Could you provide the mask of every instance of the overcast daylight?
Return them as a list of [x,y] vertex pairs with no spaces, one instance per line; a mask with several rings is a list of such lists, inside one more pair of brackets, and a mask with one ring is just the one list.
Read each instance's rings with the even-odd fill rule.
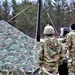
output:
[[[16,0],[16,2],[20,3],[24,0]],[[36,2],[39,0],[29,0],[30,2],[34,2],[32,1]],[[65,0],[69,3],[73,2],[70,0],[69,0]],[[0,0],[1,3],[6,0]],[[11,2],[11,0],[9,0],[7,1]],[[46,0],[41,0],[43,2]],[[53,0],[53,1],[54,1],[55,0]],[[74,1],[75,1],[75,0],[74,0]]]
[[[22,2],[24,0],[16,0],[16,2]],[[0,0],[0,2],[6,1],[4,0]],[[36,0],[28,0],[31,1],[38,1]],[[11,0],[7,0],[10,2],[11,2]]]
[[75,75],[75,36],[75,0],[0,0],[0,75]]

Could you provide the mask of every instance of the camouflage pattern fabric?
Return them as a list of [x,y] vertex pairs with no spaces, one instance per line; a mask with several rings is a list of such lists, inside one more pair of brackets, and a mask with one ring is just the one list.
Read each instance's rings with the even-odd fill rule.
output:
[[[56,75],[58,72],[58,64],[60,49],[61,47],[58,41],[57,42],[57,38],[56,40],[53,36],[53,38],[49,37],[46,37],[43,41],[39,43],[39,47],[38,50],[39,48],[38,53],[38,64],[39,66],[43,66],[48,72],[53,74]],[[38,75],[48,75],[43,71],[41,69],[41,67],[40,70],[40,74]],[[41,73],[42,73],[43,74],[41,74]]]
[[66,43],[62,43],[61,41],[61,50],[59,56],[59,65],[62,65],[63,64],[63,60],[67,59],[66,58],[67,48]]
[[67,47],[68,47],[66,43],[66,37],[65,37],[63,38],[58,39],[59,43],[60,41],[61,46],[61,50],[59,56],[59,65],[62,65],[63,64],[63,60],[67,59],[66,60],[69,58],[69,53]]
[[67,51],[68,50],[69,50],[69,54],[68,65],[69,71],[69,75],[75,75],[75,30],[73,30],[71,31],[67,34],[65,38],[66,40]]
[[28,36],[23,33],[6,22],[2,20],[1,22],[0,20],[0,71],[2,71],[7,70],[8,72],[13,71],[17,71],[30,72],[34,72],[38,67],[36,63],[36,59],[35,61],[36,57],[36,52],[35,54],[36,50],[36,47],[35,47],[37,43],[35,40]]

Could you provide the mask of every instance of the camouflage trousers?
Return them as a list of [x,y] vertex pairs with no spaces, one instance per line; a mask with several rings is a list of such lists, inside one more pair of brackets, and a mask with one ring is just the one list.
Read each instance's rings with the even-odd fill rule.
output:
[[72,58],[68,60],[68,74],[71,75],[75,75],[75,57],[72,57]]
[[[51,66],[47,68],[45,68],[47,71],[53,75],[57,75],[58,73],[58,64],[57,66],[53,65],[55,66]],[[39,74],[37,75],[47,75],[49,74],[45,73],[41,68],[39,71]]]

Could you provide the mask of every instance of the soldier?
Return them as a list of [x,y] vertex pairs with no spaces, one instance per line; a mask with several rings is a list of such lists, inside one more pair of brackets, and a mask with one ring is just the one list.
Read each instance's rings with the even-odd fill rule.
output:
[[66,46],[66,52],[68,49],[69,52],[68,65],[69,72],[68,70],[69,75],[75,75],[75,24],[74,22],[71,26],[71,31],[67,34],[65,38],[66,44],[67,48]]
[[48,25],[46,26],[45,27],[43,33],[45,36],[45,38],[43,39],[44,40],[39,43],[38,57],[38,64],[40,67],[39,75],[57,75],[58,71],[58,63],[60,48],[61,48],[59,42],[58,41],[54,36],[54,32],[55,34],[54,29],[52,26]]

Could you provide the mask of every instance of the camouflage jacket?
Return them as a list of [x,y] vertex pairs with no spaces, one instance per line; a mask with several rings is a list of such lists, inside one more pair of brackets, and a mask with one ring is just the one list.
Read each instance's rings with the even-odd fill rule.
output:
[[[43,65],[45,67],[50,67],[51,65],[52,64],[57,62],[59,58],[60,48],[61,48],[59,43],[57,39],[56,38],[52,38],[48,37],[47,38],[43,38],[45,39],[41,42],[39,44],[38,57],[38,63],[39,65]],[[56,61],[55,62],[55,60],[56,60]]]
[[65,49],[69,50],[69,54],[70,56],[74,56],[75,58],[75,30],[71,30],[66,36],[65,38],[66,42],[66,43],[67,48]]

